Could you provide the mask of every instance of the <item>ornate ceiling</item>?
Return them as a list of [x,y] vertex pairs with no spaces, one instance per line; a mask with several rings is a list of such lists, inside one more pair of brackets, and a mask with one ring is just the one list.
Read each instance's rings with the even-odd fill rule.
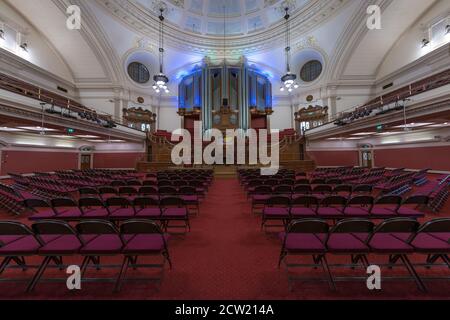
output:
[[[166,34],[168,44],[179,49],[209,56],[224,55],[224,15],[226,19],[225,33],[227,38],[226,51],[227,56],[233,57],[265,50],[278,46],[283,45],[285,28],[283,16],[283,9],[287,2],[291,8],[292,39],[300,38],[329,19],[336,12],[344,6],[349,0],[168,0],[164,2],[167,7],[167,19]],[[150,38],[157,39],[158,23],[157,15],[158,1],[154,0],[97,0],[114,16],[119,19],[131,29]]]

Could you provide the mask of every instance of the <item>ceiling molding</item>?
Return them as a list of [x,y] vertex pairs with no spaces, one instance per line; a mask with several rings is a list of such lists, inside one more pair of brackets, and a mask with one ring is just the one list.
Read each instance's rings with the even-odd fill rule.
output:
[[107,76],[107,78],[75,78],[75,84],[77,85],[81,83],[109,83],[113,85],[120,83],[123,77],[118,67],[118,58],[105,33],[90,9],[85,2],[77,0],[51,0],[65,15],[66,13],[66,9],[71,5],[78,5],[83,13],[83,18],[82,27],[79,31],[81,35],[97,58],[102,68]]
[[[156,15],[152,13],[134,0],[97,0],[107,11],[129,28],[151,39],[158,39],[158,27],[159,21]],[[268,50],[279,45],[283,45],[284,39],[285,25],[282,20],[267,29],[247,35],[231,36],[227,37],[227,45],[226,56],[239,56]],[[347,4],[350,0],[313,0],[297,11],[291,19],[292,29],[292,39],[298,39],[305,36],[309,32],[326,21]],[[182,50],[195,53],[204,56],[219,55],[224,56],[223,37],[197,34],[187,31],[168,22],[165,29],[168,46]]]

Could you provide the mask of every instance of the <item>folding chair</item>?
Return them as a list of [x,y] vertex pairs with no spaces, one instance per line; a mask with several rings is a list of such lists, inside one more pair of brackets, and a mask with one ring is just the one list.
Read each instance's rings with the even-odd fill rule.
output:
[[78,205],[75,201],[69,198],[58,198],[50,200],[52,207],[55,212],[55,219],[61,219],[69,221],[75,221],[81,218],[82,214]]
[[[159,226],[155,223],[151,221],[134,219],[123,223],[121,227],[120,233],[125,244],[122,252],[124,255],[121,271],[117,279],[115,291],[120,291],[123,281],[127,280],[126,276],[129,266],[133,267],[134,269],[143,268],[155,268],[161,271],[160,277],[152,279],[146,279],[142,278],[133,280],[143,281],[146,280],[155,280],[159,282],[162,280],[165,263],[168,262],[170,270],[172,268],[172,264],[169,253],[167,243],[168,239],[168,235],[164,234]],[[138,264],[138,258],[144,256],[162,256],[163,260],[162,263],[145,264]]]
[[344,216],[351,218],[369,218],[371,210],[374,204],[374,200],[372,196],[357,196],[350,198],[344,210]]
[[[427,206],[429,201],[429,197],[424,195],[413,195],[402,202],[400,206],[397,210],[397,214],[402,217],[416,218],[420,218],[424,216],[424,212],[423,211],[426,207]],[[422,211],[418,210],[421,209]]]
[[319,206],[320,200],[315,197],[305,195],[307,196],[300,196],[292,199],[291,202],[290,215],[291,219],[309,218],[313,218],[317,216],[317,210]]
[[125,220],[133,218],[135,214],[135,212],[131,202],[127,198],[119,197],[114,197],[106,200],[106,206],[109,212],[109,218],[113,220]]
[[409,243],[409,239],[418,231],[419,224],[416,220],[405,218],[394,218],[386,220],[376,227],[374,231],[370,236],[367,241],[372,253],[383,255],[388,255],[390,266],[393,266],[399,260],[401,261],[415,281],[418,288],[422,291],[426,291],[426,288],[410,261],[408,255],[414,253],[414,247]]
[[[266,230],[266,222],[272,220],[283,221],[283,227],[285,227],[290,219],[289,211],[290,205],[290,198],[285,196],[272,196],[267,200],[262,212],[262,218],[261,229]],[[270,225],[270,227],[278,227],[281,225]]]
[[[160,205],[162,212],[161,218],[163,225],[165,231],[167,231],[169,227],[174,228],[184,228],[185,232],[188,230],[190,231],[189,211],[185,203],[182,198],[170,196],[171,197],[165,197],[160,200]],[[183,226],[175,225],[177,226],[170,226],[171,221],[181,221],[184,223]]]
[[32,229],[41,245],[38,251],[39,255],[45,257],[28,286],[27,292],[33,291],[52,260],[62,271],[63,267],[63,256],[72,256],[77,254],[83,245],[75,230],[67,223],[62,221],[49,220],[33,223]]
[[288,274],[288,281],[290,290],[294,289],[292,286],[294,281],[299,281],[303,280],[310,281],[310,278],[302,278],[289,275],[290,268],[299,268],[310,267],[310,265],[290,263],[285,260],[290,256],[312,256],[315,265],[321,265],[326,275],[326,279],[330,288],[334,291],[336,288],[334,282],[326,257],[327,250],[326,245],[328,235],[329,227],[325,221],[314,219],[304,219],[300,220],[296,220],[291,222],[287,228],[287,232],[279,235],[282,241],[282,246],[278,265],[280,268],[282,263],[284,263]]
[[90,197],[91,198],[83,198],[79,199],[78,203],[81,211],[82,213],[82,218],[93,219],[104,219],[108,218],[109,214],[109,212],[103,202],[103,201],[98,198],[94,198]]

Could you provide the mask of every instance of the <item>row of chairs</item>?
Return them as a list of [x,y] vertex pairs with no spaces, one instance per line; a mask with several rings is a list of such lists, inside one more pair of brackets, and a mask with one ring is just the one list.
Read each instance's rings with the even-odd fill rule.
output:
[[[33,291],[52,262],[61,270],[66,269],[63,265],[63,257],[74,257],[79,256],[83,258],[81,265],[81,279],[86,282],[88,279],[84,276],[88,267],[93,264],[99,271],[101,267],[100,262],[101,257],[121,256],[123,260],[120,270],[116,278],[112,279],[99,278],[89,279],[91,281],[102,281],[109,280],[115,283],[115,291],[119,291],[123,282],[127,280],[126,275],[128,268],[157,268],[161,274],[159,278],[154,280],[161,281],[162,275],[166,262],[172,267],[167,244],[168,237],[155,222],[144,220],[132,220],[126,221],[118,228],[111,222],[100,220],[89,220],[80,222],[74,227],[64,221],[38,221],[30,227],[18,222],[0,221],[0,255],[3,259],[0,265],[0,275],[3,275],[8,267],[12,267],[16,264],[25,271],[32,267],[25,262],[26,257],[43,257],[42,261],[27,287],[28,292]],[[162,257],[163,261],[156,264],[139,264],[138,259],[146,256]],[[138,281],[150,280],[142,278]]]
[[272,194],[278,194],[289,195],[294,198],[298,195],[313,195],[319,198],[323,198],[330,195],[339,195],[347,197],[354,195],[371,194],[373,189],[372,185],[359,185],[355,186],[347,185],[338,185],[334,187],[330,185],[318,185],[314,187],[307,185],[293,185],[295,186],[285,185],[274,186],[266,185],[260,185],[252,187],[249,185],[247,193],[248,197],[254,198],[263,197]]
[[181,185],[178,187],[169,186],[165,187],[145,186],[138,188],[128,186],[116,188],[112,187],[84,188],[79,189],[79,193],[81,197],[86,196],[94,196],[105,200],[111,197],[121,196],[132,200],[136,197],[141,196],[153,196],[154,198],[158,198],[162,196],[175,195],[179,195],[187,201],[195,201],[199,202],[199,199],[204,197],[206,193],[206,189],[203,187],[197,187],[186,185]]
[[[364,266],[364,272],[370,264],[369,254],[389,256],[389,265],[390,269],[400,260],[410,274],[410,278],[414,279],[419,290],[423,291],[427,290],[424,282],[425,278],[420,276],[416,270],[416,266],[410,261],[409,256],[415,253],[427,256],[426,267],[436,266],[436,261],[442,259],[448,273],[450,266],[450,222],[450,218],[438,219],[426,223],[421,226],[416,220],[403,218],[388,219],[376,226],[370,220],[358,219],[343,220],[331,227],[326,221],[315,219],[307,219],[292,221],[285,232],[279,235],[282,241],[281,253],[279,260],[279,267],[283,262],[290,272],[296,267],[306,267],[306,265],[286,261],[296,256],[312,256],[316,266],[324,269],[329,286],[332,290],[336,289],[335,281],[339,280],[331,273],[331,267],[327,261],[327,255],[346,255],[351,256],[351,266]],[[289,276],[290,287],[293,281],[302,280],[298,278]],[[382,280],[389,279],[385,275]]]
[[334,220],[349,218],[386,219],[397,217],[418,218],[424,217],[423,209],[427,204],[429,198],[426,196],[415,195],[404,200],[399,196],[383,196],[377,199],[371,196],[356,196],[349,199],[341,196],[330,196],[322,199],[312,196],[302,196],[292,199],[285,196],[271,196],[263,202],[262,213],[262,228],[266,227],[267,221],[283,221],[285,227],[289,220],[304,218],[318,218]]
[[[98,198],[82,198],[77,201],[67,198],[61,198],[53,199],[49,202],[44,200],[30,199],[25,201],[28,208],[35,213],[28,218],[33,221],[53,219],[67,221],[80,221],[88,219],[104,219],[117,223],[134,218],[156,220],[161,222],[163,229],[168,230],[170,222],[179,221],[184,223],[182,227],[189,230],[190,229],[189,214],[189,207],[190,203],[179,197],[167,197],[159,199],[148,197],[140,197],[136,198],[132,201],[126,198],[118,197],[111,197],[104,201]],[[181,226],[177,225],[178,229]]]

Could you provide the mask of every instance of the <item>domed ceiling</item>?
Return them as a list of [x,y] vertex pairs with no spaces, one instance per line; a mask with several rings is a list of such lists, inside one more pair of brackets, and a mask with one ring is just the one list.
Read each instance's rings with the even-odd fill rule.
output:
[[285,26],[283,17],[285,6],[291,8],[292,39],[303,36],[309,31],[324,22],[346,4],[350,0],[168,0],[164,1],[154,0],[97,0],[113,15],[134,30],[150,38],[157,39],[158,25],[158,10],[162,2],[166,9],[167,22],[165,31],[168,44],[187,51],[206,55],[223,54],[223,45],[224,27],[227,40],[227,55],[236,56],[272,48],[276,45],[283,45]]
[[[167,16],[169,21],[180,28],[195,33],[216,36],[223,36],[224,32],[224,26],[223,17],[226,16],[226,35],[242,35],[266,29],[283,18],[283,13],[280,9],[282,5],[283,0],[170,0],[165,2],[168,6]],[[287,3],[296,11],[304,7],[311,0],[292,0]],[[154,9],[154,1],[150,0],[136,0],[146,8],[150,10]]]

